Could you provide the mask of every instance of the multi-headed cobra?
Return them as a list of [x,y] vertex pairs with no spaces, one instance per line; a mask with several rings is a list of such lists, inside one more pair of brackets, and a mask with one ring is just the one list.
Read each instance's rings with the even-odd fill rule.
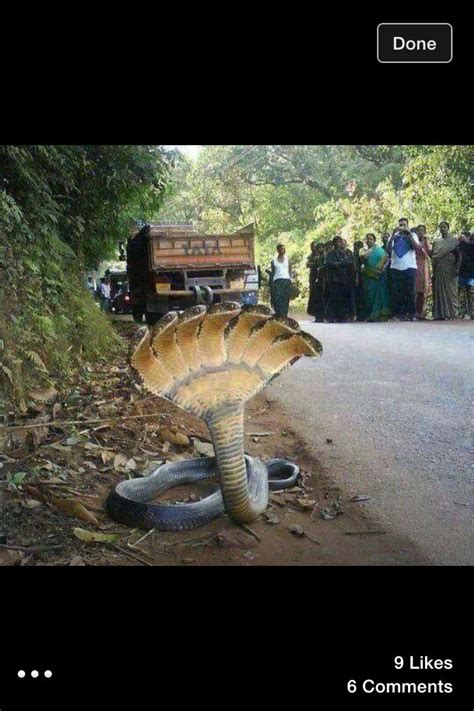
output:
[[[288,318],[275,317],[269,308],[261,305],[244,308],[233,302],[224,302],[210,307],[196,306],[178,314],[170,312],[146,333],[132,357],[132,365],[142,377],[145,387],[153,393],[169,400],[179,407],[204,419],[208,427],[215,451],[215,458],[191,459],[162,465],[149,476],[120,483],[109,495],[107,510],[112,518],[139,527],[178,530],[196,527],[225,512],[237,523],[251,522],[262,514],[268,504],[268,488],[293,486],[300,469],[285,460],[271,460],[265,464],[244,454],[244,404],[284,369],[303,356],[321,355],[322,347],[319,341],[307,333],[301,331],[297,322]],[[220,483],[220,490],[196,503],[176,505],[149,504],[158,493],[170,487],[217,476]]]

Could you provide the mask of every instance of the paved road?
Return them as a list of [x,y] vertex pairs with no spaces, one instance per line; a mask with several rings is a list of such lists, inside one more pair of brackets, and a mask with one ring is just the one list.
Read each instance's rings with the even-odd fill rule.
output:
[[[302,319],[301,326],[322,341],[325,350],[321,359],[303,359],[286,371],[268,388],[267,393],[284,404],[296,430],[338,484],[351,494],[368,494],[367,511],[377,514],[386,527],[415,541],[434,564],[474,564],[471,529],[472,515],[472,483],[474,476],[472,436],[472,411],[474,375],[474,323],[468,321],[448,323],[431,322],[374,324],[315,324]],[[334,438],[332,444],[326,444],[326,437]]]

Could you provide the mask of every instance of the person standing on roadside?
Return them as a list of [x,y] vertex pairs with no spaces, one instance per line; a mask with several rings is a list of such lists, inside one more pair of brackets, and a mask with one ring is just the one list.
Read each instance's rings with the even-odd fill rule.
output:
[[449,222],[443,221],[439,224],[441,238],[434,241],[431,253],[433,268],[433,320],[450,320],[458,318],[458,280],[461,263],[461,253],[458,239],[450,234]]
[[292,278],[292,274],[291,265],[287,256],[284,244],[277,244],[277,256],[271,261],[272,287],[273,306],[276,316],[287,317],[289,308],[290,296],[290,290]]
[[392,293],[391,303],[393,315],[392,320],[396,321],[405,320],[416,321],[416,280],[417,268],[416,253],[421,249],[418,237],[415,232],[410,231],[407,218],[401,217],[398,222],[398,226],[394,230],[385,248],[390,258],[390,272]]
[[101,308],[104,311],[108,311],[110,303],[110,286],[108,282],[105,278],[101,278],[100,283],[99,292],[100,290]]
[[309,297],[307,311],[308,314],[314,317],[316,322],[321,322],[324,318],[324,300],[322,280],[321,276],[321,271],[324,265],[325,256],[324,253],[324,245],[313,242],[311,244],[311,254],[307,259],[307,267],[309,270]]
[[354,316],[354,302],[355,268],[354,260],[352,252],[348,249],[344,247],[344,242],[342,236],[336,236],[333,240],[333,249],[326,255],[325,262],[325,266],[327,273],[327,293],[328,297],[327,306],[327,318],[330,323],[338,323],[353,320]]

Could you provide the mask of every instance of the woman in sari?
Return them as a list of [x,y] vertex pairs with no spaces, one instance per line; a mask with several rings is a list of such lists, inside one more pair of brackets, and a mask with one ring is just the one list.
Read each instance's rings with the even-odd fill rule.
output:
[[355,268],[352,252],[344,247],[344,242],[342,236],[335,236],[333,240],[333,249],[325,256],[326,282],[326,292],[327,296],[326,315],[329,323],[338,323],[353,320],[354,316],[354,302]]
[[320,274],[321,270],[324,265],[324,245],[313,242],[311,244],[311,254],[307,259],[307,267],[309,270],[309,297],[307,311],[308,314],[314,316],[316,322],[321,322],[324,318],[324,307],[322,283],[322,279]]
[[442,237],[434,242],[431,254],[433,269],[433,319],[438,320],[449,320],[458,318],[458,278],[461,260],[461,255],[458,239],[449,234],[449,223],[441,222],[439,226]]
[[426,299],[431,293],[431,283],[429,271],[429,257],[431,250],[431,246],[426,235],[426,226],[421,224],[416,229],[416,233],[420,242],[421,250],[416,252],[417,271],[416,280],[416,315],[419,320],[426,320]]
[[390,314],[390,305],[386,269],[388,261],[388,256],[383,247],[376,245],[376,237],[372,234],[367,234],[365,240],[367,247],[366,251],[360,253],[360,258],[362,262],[361,270],[361,274],[366,320],[370,322],[389,319]]

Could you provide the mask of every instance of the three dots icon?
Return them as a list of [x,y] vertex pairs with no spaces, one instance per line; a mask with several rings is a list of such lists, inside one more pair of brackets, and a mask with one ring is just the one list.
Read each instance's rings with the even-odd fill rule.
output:
[[[53,675],[53,674],[51,670],[45,670],[43,674],[45,678],[50,679]],[[17,672],[17,676],[22,679],[22,678],[26,678],[27,674],[24,670],[20,670]],[[40,676],[40,672],[37,670],[32,670],[30,674],[32,678],[37,678]]]

